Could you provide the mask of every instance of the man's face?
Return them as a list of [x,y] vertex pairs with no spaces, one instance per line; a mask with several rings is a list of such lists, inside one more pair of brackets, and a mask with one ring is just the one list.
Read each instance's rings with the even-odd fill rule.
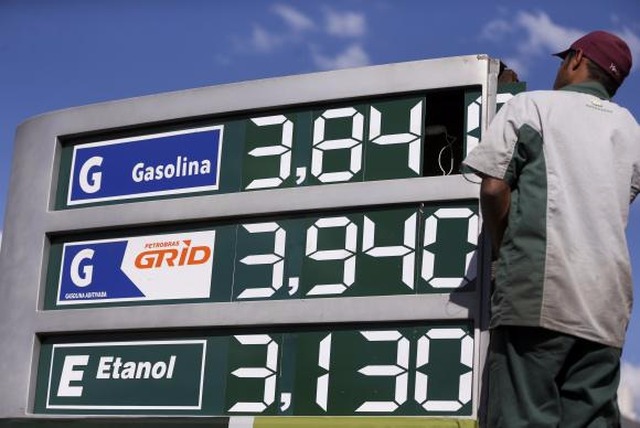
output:
[[569,64],[570,62],[571,54],[569,54],[563,60],[557,72],[556,78],[552,89],[559,89],[569,84],[570,82],[570,68]]

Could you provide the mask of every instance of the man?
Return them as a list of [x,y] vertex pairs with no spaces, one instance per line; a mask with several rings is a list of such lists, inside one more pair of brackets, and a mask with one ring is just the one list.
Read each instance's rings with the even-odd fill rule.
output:
[[482,177],[481,204],[486,229],[491,238],[496,261],[496,275],[491,304],[491,342],[488,367],[489,385],[488,427],[561,427],[616,427],[620,424],[616,398],[620,367],[619,360],[632,305],[632,286],[625,232],[630,203],[640,191],[640,129],[633,115],[610,100],[631,69],[632,62],[630,50],[624,41],[610,33],[595,31],[579,39],[568,49],[556,55],[563,59],[552,91],[537,91],[517,95],[501,109],[483,136],[482,142],[463,162]]

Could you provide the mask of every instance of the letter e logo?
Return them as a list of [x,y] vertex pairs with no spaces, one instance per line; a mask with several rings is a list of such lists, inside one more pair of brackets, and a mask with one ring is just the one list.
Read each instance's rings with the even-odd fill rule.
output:
[[82,397],[83,386],[73,386],[69,383],[73,381],[82,381],[84,373],[84,370],[73,370],[77,366],[87,366],[89,359],[89,355],[69,355],[65,357],[63,367],[60,377],[60,381],[57,392],[57,396],[62,397]]

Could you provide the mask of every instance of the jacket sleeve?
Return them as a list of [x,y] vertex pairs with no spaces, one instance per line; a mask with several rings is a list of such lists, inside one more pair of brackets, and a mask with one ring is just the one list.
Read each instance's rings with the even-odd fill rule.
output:
[[480,144],[470,153],[463,162],[464,166],[479,174],[503,180],[512,183],[518,179],[517,174],[521,169],[521,165],[515,165],[526,160],[519,155],[518,144],[521,138],[521,133],[524,128],[540,133],[540,124],[534,119],[538,117],[535,106],[526,93],[522,93],[513,98],[502,107],[483,134]]

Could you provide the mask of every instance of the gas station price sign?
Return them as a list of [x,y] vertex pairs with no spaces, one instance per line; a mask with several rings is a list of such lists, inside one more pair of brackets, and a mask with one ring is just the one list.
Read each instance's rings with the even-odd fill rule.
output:
[[6,368],[0,390],[0,425],[22,419],[45,424],[61,417],[92,427],[119,421],[151,427],[178,419],[186,426],[210,422],[217,428],[315,427],[358,426],[369,428],[388,426],[473,426],[482,413],[483,374],[489,335],[484,324],[488,317],[489,259],[481,232],[477,182],[458,172],[461,160],[478,142],[498,105],[512,95],[498,93],[499,61],[481,54],[237,83],[110,102],[49,113],[26,121],[17,131],[10,191],[0,259],[0,326],[0,341],[0,367]]
[[421,177],[426,107],[425,97],[402,97],[391,100],[375,100],[365,103],[343,104],[336,106],[315,106],[311,109],[287,109],[276,114],[241,116],[206,126],[87,142],[80,141],[63,149],[57,205],[59,209],[102,203],[167,196],[239,192],[243,191],[414,177]]
[[325,326],[289,329],[213,332],[189,338],[154,340],[61,343],[51,340],[43,342],[38,376],[40,387],[36,400],[36,411],[44,413],[112,414],[117,413],[146,414],[151,411],[158,414],[223,415],[289,415],[330,416],[334,415],[465,416],[471,415],[472,383],[474,369],[474,334],[468,323],[442,323],[417,322],[392,325]]
[[479,227],[477,203],[427,203],[406,206],[272,218],[236,224],[213,224],[209,227],[179,232],[55,243],[51,248],[45,309],[84,307],[88,305],[116,305],[128,302],[137,303],[201,301],[235,301],[396,295],[472,291],[475,284]]

